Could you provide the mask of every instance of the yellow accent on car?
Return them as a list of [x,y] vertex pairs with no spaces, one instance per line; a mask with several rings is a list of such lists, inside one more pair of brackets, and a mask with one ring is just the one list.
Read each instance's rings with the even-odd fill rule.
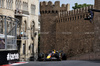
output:
[[54,50],[54,53],[56,53],[56,50]]
[[51,58],[51,56],[47,56],[47,59]]

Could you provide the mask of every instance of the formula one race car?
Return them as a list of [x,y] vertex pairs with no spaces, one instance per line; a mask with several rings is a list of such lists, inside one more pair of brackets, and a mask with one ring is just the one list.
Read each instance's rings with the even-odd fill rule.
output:
[[39,60],[49,61],[58,60],[56,61],[66,60],[66,54],[62,52],[64,51],[57,52],[59,51],[54,50],[50,52],[49,53],[44,55],[42,52],[39,56]]
[[61,53],[59,53],[54,50],[55,51],[50,52],[52,53],[47,54],[46,58],[45,59],[46,61],[51,60],[59,60],[60,62],[61,58]]

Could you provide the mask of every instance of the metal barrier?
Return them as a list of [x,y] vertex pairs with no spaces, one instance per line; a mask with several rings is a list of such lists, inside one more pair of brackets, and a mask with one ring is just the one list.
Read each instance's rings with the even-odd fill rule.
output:
[[[3,42],[4,41],[5,48],[2,49],[9,50],[16,50],[17,48],[17,25],[19,21],[18,19],[11,17],[3,15],[0,15],[0,36],[1,34],[0,38]],[[2,43],[2,42],[1,41],[1,43]]]

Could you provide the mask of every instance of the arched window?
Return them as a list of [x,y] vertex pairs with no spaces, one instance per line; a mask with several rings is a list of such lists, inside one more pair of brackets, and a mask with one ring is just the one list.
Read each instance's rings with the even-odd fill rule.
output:
[[44,14],[44,11],[41,12]]
[[79,20],[79,15],[78,18]]
[[47,11],[44,12],[47,13]]
[[64,20],[67,21],[67,18]]
[[83,15],[83,18],[85,18],[85,15]]
[[54,13],[53,9],[52,12],[53,13]]
[[76,21],[76,17],[75,15],[75,19]]
[[65,21],[64,17],[63,19],[63,23]]
[[61,21],[62,23],[62,18]]
[[58,13],[58,11],[55,12]]
[[59,21],[60,23],[60,18]]
[[74,16],[73,19],[74,21]]
[[80,20],[82,17],[82,15],[80,15]]
[[25,54],[25,48],[26,50],[25,46],[26,48],[26,43],[24,43],[23,46],[23,54]]
[[70,16],[70,20],[71,22],[71,18]]
[[35,23],[36,22],[32,21],[31,26],[31,38],[33,41],[34,37],[35,27]]
[[47,12],[50,13],[50,11]]
[[68,20],[69,22],[69,17]]
[[86,14],[86,16],[87,18],[89,14]]

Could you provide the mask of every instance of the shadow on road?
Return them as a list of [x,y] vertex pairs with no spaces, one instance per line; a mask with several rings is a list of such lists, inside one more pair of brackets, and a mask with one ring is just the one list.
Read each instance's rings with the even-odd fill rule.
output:
[[100,63],[100,60],[87,60],[90,62],[96,63]]

